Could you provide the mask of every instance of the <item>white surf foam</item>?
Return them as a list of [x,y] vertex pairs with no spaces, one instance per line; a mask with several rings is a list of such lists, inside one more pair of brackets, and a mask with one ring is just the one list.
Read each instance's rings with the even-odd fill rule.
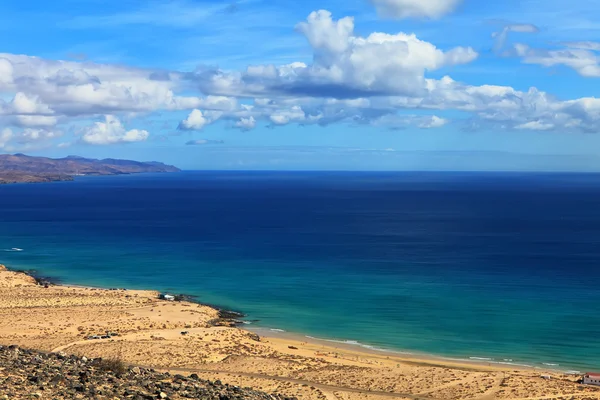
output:
[[306,338],[316,340],[334,343],[344,344],[348,345],[357,346],[371,350],[390,353],[406,355],[413,355],[414,353],[387,349],[374,346],[366,344],[353,340],[341,340],[327,339],[321,338],[305,335]]

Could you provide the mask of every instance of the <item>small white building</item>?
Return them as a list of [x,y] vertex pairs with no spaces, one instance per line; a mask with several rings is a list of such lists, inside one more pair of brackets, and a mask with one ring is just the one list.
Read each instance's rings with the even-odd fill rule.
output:
[[175,297],[171,295],[162,293],[159,296],[160,299],[170,301],[174,301],[175,299]]
[[586,373],[583,378],[583,382],[584,384],[600,386],[600,373]]

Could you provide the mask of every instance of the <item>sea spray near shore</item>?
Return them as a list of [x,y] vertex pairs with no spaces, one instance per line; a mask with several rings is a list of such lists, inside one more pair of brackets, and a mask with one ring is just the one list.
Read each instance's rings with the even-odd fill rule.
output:
[[155,177],[83,178],[54,190],[52,185],[2,187],[0,195],[0,248],[24,248],[24,252],[2,252],[0,262],[19,269],[36,269],[65,282],[92,286],[167,289],[198,296],[198,301],[245,312],[253,326],[275,328],[307,335],[367,343],[371,346],[427,353],[467,359],[473,356],[541,365],[556,362],[561,369],[598,369],[600,357],[600,318],[590,305],[599,303],[600,217],[600,178],[596,175],[388,174],[233,173],[192,173]]

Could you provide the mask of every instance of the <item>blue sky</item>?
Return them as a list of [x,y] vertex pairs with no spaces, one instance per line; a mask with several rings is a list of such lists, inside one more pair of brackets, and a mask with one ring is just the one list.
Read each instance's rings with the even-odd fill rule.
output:
[[600,171],[600,98],[600,27],[600,2],[587,0],[533,0],[506,0],[498,3],[478,0],[347,0],[287,2],[268,0],[212,1],[58,0],[53,2],[4,0],[0,4],[0,151],[59,157],[71,154],[95,157],[115,157],[161,160],[186,168],[235,169],[486,169]]

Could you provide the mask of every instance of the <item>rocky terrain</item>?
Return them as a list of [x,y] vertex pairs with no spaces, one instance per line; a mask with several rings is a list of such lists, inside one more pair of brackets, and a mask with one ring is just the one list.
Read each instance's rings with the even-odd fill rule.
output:
[[151,172],[176,172],[180,170],[176,167],[157,162],[141,162],[128,160],[110,159],[91,159],[75,156],[57,159],[42,157],[34,157],[21,154],[10,155],[6,154],[0,154],[0,183],[28,183],[72,180],[75,175],[112,175]]
[[0,346],[0,399],[29,399],[33,398],[68,399],[178,399],[235,400],[239,399],[256,400],[280,400],[293,399],[281,395],[271,394],[240,387],[200,379],[194,373],[188,377],[158,372],[154,370],[137,367],[128,367],[117,360],[89,359],[61,353],[45,353],[22,349],[16,346]]

